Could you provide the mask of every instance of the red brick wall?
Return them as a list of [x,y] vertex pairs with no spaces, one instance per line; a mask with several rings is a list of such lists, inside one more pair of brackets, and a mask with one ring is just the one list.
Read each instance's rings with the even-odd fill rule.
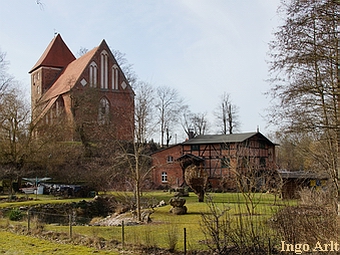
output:
[[[106,43],[104,41],[88,64],[91,64],[93,60],[96,63],[98,72],[97,75],[96,94],[92,97],[99,102],[92,101],[93,107],[91,110],[84,112],[79,111],[75,118],[74,117],[71,108],[74,104],[76,98],[90,88],[89,71],[89,67],[88,66],[83,70],[71,91],[62,95],[63,105],[65,108],[63,110],[70,125],[84,116],[78,116],[81,115],[87,115],[87,120],[94,124],[89,132],[93,134],[97,131],[93,129],[98,125],[94,125],[98,119],[100,99],[104,97],[109,101],[110,109],[110,120],[112,125],[108,128],[107,133],[114,134],[116,139],[121,140],[133,140],[134,134],[134,93],[130,85],[125,88],[121,86],[122,82],[128,83],[124,75],[118,67],[118,89],[112,89],[112,66],[117,64]],[[57,78],[61,70],[54,68],[43,67],[32,73],[31,95],[33,116],[35,118],[39,115],[42,109],[35,109],[35,104],[38,100]],[[108,54],[108,89],[100,89],[101,79],[101,53],[104,49]],[[55,107],[54,105],[47,114],[49,116],[55,116],[51,112]],[[84,87],[80,82],[85,79],[87,83]],[[69,133],[68,133],[71,139],[77,136]],[[99,136],[103,138],[103,132]],[[39,85],[40,90],[36,90]]]
[[[97,82],[98,80],[97,88],[100,88],[101,80],[101,53],[105,50],[108,54],[108,89],[99,89],[101,96],[98,100],[97,108],[99,106],[99,101],[102,97],[106,97],[110,104],[110,110],[112,125],[113,128],[118,140],[133,140],[134,132],[134,93],[129,85],[125,89],[121,87],[122,82],[128,83],[124,75],[119,68],[118,75],[118,90],[112,88],[112,65],[118,65],[114,58],[110,53],[110,49],[107,47],[106,43],[102,43],[94,57],[91,59],[90,64],[94,61],[98,67]],[[88,88],[89,84],[89,68],[87,67],[83,72],[80,77],[77,86],[80,90]],[[84,78],[88,83],[84,88],[79,82]]]
[[[156,188],[162,187],[177,187],[182,184],[184,180],[183,175],[182,169],[178,161],[176,161],[182,154],[181,145],[176,145],[166,149],[158,151],[152,155],[152,162],[154,168],[152,173],[153,177],[154,184]],[[167,182],[162,182],[162,172],[166,172],[168,177]],[[168,156],[174,157],[172,162],[168,162]]]

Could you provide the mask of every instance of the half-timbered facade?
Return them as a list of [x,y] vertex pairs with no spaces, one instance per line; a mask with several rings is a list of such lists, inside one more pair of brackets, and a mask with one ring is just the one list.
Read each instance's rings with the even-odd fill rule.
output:
[[232,190],[237,189],[236,177],[239,175],[255,174],[259,177],[275,169],[275,145],[268,139],[259,132],[246,133],[225,135],[202,135],[165,149],[156,152],[152,155],[154,168],[153,175],[154,182],[157,187],[168,186],[170,187],[184,185],[184,172],[186,168],[192,164],[202,167],[207,172],[209,185],[215,189]]

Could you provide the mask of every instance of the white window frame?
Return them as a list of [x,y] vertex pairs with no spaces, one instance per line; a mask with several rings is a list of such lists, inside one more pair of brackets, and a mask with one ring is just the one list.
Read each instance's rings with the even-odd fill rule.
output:
[[167,172],[163,171],[161,175],[161,179],[162,183],[167,183],[168,181],[168,177]]
[[173,163],[174,159],[173,156],[169,155],[167,157],[167,163]]

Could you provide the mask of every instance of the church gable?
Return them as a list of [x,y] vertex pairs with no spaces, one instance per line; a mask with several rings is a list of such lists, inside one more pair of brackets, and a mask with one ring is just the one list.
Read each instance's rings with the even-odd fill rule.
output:
[[130,85],[116,60],[104,39],[96,50],[86,67],[83,71],[79,78],[77,85],[84,88],[88,87],[97,88],[103,91],[112,92],[122,92],[133,93]]

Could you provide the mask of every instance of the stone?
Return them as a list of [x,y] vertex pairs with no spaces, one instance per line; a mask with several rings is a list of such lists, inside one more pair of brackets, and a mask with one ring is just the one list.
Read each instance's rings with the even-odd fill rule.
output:
[[185,206],[181,206],[183,207],[173,207],[170,209],[170,213],[172,213],[176,215],[182,215],[187,213],[187,207]]
[[169,203],[172,207],[169,212],[174,214],[177,215],[182,215],[187,213],[187,207],[183,205],[187,202],[186,201],[184,198],[178,197],[174,197],[169,200]]
[[183,198],[178,197],[174,197],[169,200],[169,204],[174,207],[180,207],[184,206],[184,205],[186,202],[187,201]]

